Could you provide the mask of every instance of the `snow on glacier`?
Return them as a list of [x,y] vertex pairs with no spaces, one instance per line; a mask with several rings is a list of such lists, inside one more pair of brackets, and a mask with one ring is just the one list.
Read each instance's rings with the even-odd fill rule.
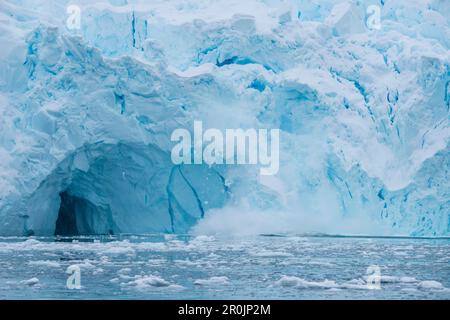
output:
[[[188,232],[194,226],[195,233],[287,233],[312,232],[386,234],[425,236],[450,235],[449,152],[450,62],[449,2],[444,0],[384,1],[266,1],[260,0],[236,1],[78,1],[81,11],[81,30],[69,30],[66,25],[68,1],[6,0],[0,6],[0,235],[33,235],[112,233]],[[170,159],[170,133],[177,128],[192,129],[193,120],[202,120],[206,128],[281,128],[280,172],[274,177],[260,177],[257,168],[250,166],[174,166]],[[371,30],[365,25],[366,7],[377,4],[381,9],[381,30]],[[76,212],[76,228],[63,213]]]

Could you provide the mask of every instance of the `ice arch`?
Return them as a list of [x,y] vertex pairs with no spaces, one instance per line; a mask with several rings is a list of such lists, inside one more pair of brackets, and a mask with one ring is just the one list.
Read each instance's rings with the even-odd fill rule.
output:
[[81,235],[126,233],[185,232],[202,217],[208,208],[222,206],[226,200],[227,194],[222,176],[215,169],[202,166],[181,167],[173,165],[168,154],[154,145],[120,143],[112,144],[99,143],[85,146],[68,155],[42,182],[38,188],[25,202],[25,214],[19,214],[23,221],[23,234],[28,235]]

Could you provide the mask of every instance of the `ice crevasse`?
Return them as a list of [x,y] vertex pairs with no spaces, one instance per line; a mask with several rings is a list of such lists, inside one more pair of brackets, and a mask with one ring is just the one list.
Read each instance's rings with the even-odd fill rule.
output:
[[[271,1],[267,0],[171,1],[77,1],[81,16],[79,29],[68,29],[67,24],[69,1],[6,0],[0,3],[0,212],[0,235],[55,235],[171,232],[228,233],[296,233],[309,232],[427,236],[450,236],[450,185],[449,181],[450,35],[449,21],[450,3],[444,0],[382,1]],[[280,169],[276,176],[260,176],[257,166],[173,165],[170,156],[172,131],[178,128],[192,129],[193,120],[202,120],[205,128],[280,128]],[[372,4],[381,9],[380,29],[368,29],[366,8]]]

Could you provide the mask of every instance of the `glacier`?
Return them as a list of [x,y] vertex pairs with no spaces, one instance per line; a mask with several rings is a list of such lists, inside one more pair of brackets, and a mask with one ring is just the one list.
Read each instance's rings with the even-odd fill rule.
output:
[[[0,235],[55,235],[139,233],[180,233],[217,234],[250,233],[319,233],[426,236],[450,236],[450,112],[450,21],[445,12],[450,12],[450,2],[443,0],[361,0],[349,1],[201,0],[145,1],[141,0],[65,1],[7,0],[0,2],[0,228]],[[170,158],[172,131],[178,128],[191,129],[193,121],[201,119],[208,128],[280,128],[280,170],[276,176],[261,177],[256,166],[173,165]],[[367,7],[371,5],[381,8],[380,30],[367,28]],[[67,6],[74,4],[80,6],[80,29],[67,28]]]

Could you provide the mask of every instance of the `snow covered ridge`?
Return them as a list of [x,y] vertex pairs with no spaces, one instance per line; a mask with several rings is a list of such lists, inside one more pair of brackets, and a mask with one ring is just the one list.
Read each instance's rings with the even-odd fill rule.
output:
[[[450,235],[449,135],[450,82],[449,21],[443,14],[450,11],[449,2],[444,0],[402,1],[283,1],[126,1],[53,1],[5,0],[0,5],[0,235],[28,235],[172,232],[187,232],[193,225],[199,233],[232,233],[245,227],[247,232],[311,232],[428,235]],[[249,166],[204,165],[186,166],[174,165],[170,159],[171,133],[177,128],[192,128],[194,119],[199,119],[209,128],[280,128],[280,162],[278,175],[260,178],[257,168]],[[68,5],[80,7],[80,28],[68,28]],[[368,28],[368,6],[380,7],[380,28]]]

